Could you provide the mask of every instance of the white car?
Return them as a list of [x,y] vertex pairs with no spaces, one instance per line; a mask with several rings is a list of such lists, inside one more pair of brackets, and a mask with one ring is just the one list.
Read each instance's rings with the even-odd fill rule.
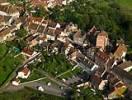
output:
[[44,88],[42,86],[38,86],[37,89],[42,92],[44,91]]

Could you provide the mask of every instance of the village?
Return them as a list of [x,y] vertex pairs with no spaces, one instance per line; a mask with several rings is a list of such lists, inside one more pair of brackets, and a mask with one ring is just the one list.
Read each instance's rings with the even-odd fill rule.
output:
[[[119,97],[123,97],[127,95],[131,95],[132,91],[132,73],[131,75],[132,67],[132,62],[126,59],[127,50],[127,46],[123,40],[124,39],[117,40],[116,42],[112,42],[109,37],[107,30],[103,30],[93,25],[93,27],[86,32],[83,32],[76,24],[72,23],[62,23],[53,21],[49,19],[45,19],[45,17],[35,17],[28,13],[25,17],[21,16],[21,12],[24,10],[20,7],[17,7],[7,2],[0,2],[0,43],[5,44],[10,41],[15,42],[16,40],[19,41],[20,46],[16,46],[16,43],[13,47],[15,52],[18,52],[14,55],[15,57],[22,56],[23,58],[22,63],[13,70],[15,70],[8,81],[6,85],[2,87],[3,91],[12,89],[16,90],[25,86],[28,86],[42,92],[50,91],[52,95],[63,96],[67,95],[65,90],[71,90],[72,86],[75,86],[78,93],[80,93],[80,88],[85,87],[90,87],[94,91],[97,89],[103,93],[103,97],[106,98],[111,99]],[[66,5],[66,1],[59,0],[55,0],[54,3],[49,2],[43,3],[50,7],[54,5]],[[44,86],[42,83],[39,83],[40,80],[46,81],[48,80],[43,80],[46,78],[52,80],[47,82]],[[38,5],[43,2],[37,2],[37,0],[31,0],[32,5]],[[70,69],[73,75],[60,75],[64,73]],[[36,78],[33,76],[35,71],[41,75]],[[17,32],[20,30],[26,30],[23,36],[21,36],[21,32]],[[54,83],[59,90],[53,90],[49,88],[54,88]],[[61,59],[65,64],[61,64]],[[50,65],[53,61],[55,64]],[[33,77],[30,81],[30,77]],[[34,82],[38,82],[38,83],[35,84]],[[56,58],[54,61],[54,57]],[[59,64],[56,62],[60,62]]]

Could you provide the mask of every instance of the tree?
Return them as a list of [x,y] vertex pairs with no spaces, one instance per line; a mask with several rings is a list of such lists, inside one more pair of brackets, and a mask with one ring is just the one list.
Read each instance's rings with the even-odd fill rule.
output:
[[16,31],[16,36],[19,38],[21,38],[27,35],[27,31],[23,28],[21,28],[21,29]]

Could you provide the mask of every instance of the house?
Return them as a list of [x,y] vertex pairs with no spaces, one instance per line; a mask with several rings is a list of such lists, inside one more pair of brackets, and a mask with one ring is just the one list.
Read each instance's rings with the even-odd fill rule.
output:
[[54,41],[56,38],[57,33],[56,35],[55,33],[55,29],[50,28],[46,28],[48,29],[44,32],[47,34],[47,39],[50,40]]
[[34,6],[40,6],[40,5],[50,8],[52,8],[57,5],[61,5],[60,6],[64,3],[65,5],[65,2],[62,2],[65,0],[30,0],[31,4]]
[[95,63],[101,66],[107,65],[108,62],[110,58],[108,54],[99,50],[98,51],[95,55]]
[[70,50],[73,48],[74,50],[74,46],[70,43],[68,41],[64,44],[65,50],[65,55],[68,55]]
[[76,50],[76,51],[72,53],[69,57],[72,61],[78,62],[78,59],[82,58],[86,58],[85,57],[79,50]]
[[1,31],[6,27],[4,25],[0,25],[0,31]]
[[83,44],[86,37],[86,34],[83,35],[81,32],[82,31],[77,31],[73,36],[73,41],[78,44]]
[[31,32],[31,33],[35,33],[38,27],[38,25],[31,22],[31,24],[30,22],[27,28],[27,30]]
[[45,32],[46,36],[47,34],[47,39],[50,40],[55,41],[53,40],[57,40],[58,36],[62,33],[61,32],[58,28],[56,29],[49,27],[48,27]]
[[131,86],[132,80],[132,74],[129,73],[117,66],[115,68],[114,66],[111,70],[112,73],[125,83],[129,89],[130,90],[132,90],[132,84]]
[[17,30],[16,26],[12,26],[6,29],[2,29],[4,30],[0,31],[0,42],[3,42],[7,40],[8,40],[12,39],[10,38],[14,36],[13,33],[16,29]]
[[12,24],[13,25],[15,25],[17,29],[21,29],[20,28],[23,22],[19,19],[21,18],[17,18],[17,20],[16,18]]
[[69,55],[69,59],[75,63],[79,65],[78,66],[82,68],[84,70],[89,74],[91,74],[91,72],[93,72],[97,70],[99,66],[89,59],[78,50],[76,50],[76,51],[72,53]]
[[132,61],[126,61],[117,66],[124,70],[128,72],[132,70]]
[[103,91],[105,88],[106,84],[108,84],[108,80],[102,80],[99,85],[98,88],[98,89]]
[[109,80],[110,84],[109,83],[111,89],[112,88],[113,88],[115,84],[116,84],[120,81],[114,74],[110,73],[107,75],[107,79]]
[[119,45],[114,53],[114,58],[117,59],[122,59],[126,56],[127,48],[125,44],[119,44]]
[[48,0],[30,0],[30,3],[34,6],[44,5],[45,7],[48,3]]
[[33,47],[37,45],[39,43],[39,39],[38,41],[36,38],[34,39],[31,41],[30,40],[29,47]]
[[28,56],[26,57],[30,57],[36,54],[38,52],[34,52],[31,48],[27,47],[25,47],[24,49],[23,47],[22,54]]
[[90,77],[90,80],[89,80],[91,83],[93,88],[94,88],[98,89],[99,85],[100,84],[102,80],[100,76],[95,73],[96,74],[92,74]]
[[65,29],[65,32],[70,33],[77,32],[78,30],[78,26],[72,23],[71,23],[67,25]]
[[17,18],[18,18],[20,14],[19,11],[18,11],[16,6],[12,5],[0,5],[0,15],[5,16],[11,16]]
[[106,46],[108,45],[108,34],[104,31],[100,32],[97,36],[96,43],[96,47],[99,48],[99,49],[104,51]]
[[43,42],[47,42],[47,35],[46,34],[43,34],[39,35],[39,44],[42,44]]
[[10,3],[6,0],[0,0],[0,5],[6,4],[5,5],[9,4]]
[[118,82],[113,89],[108,95],[108,99],[112,99],[110,100],[115,99],[117,99],[121,97],[124,97],[124,95],[127,89],[127,86],[122,82]]
[[4,16],[0,15],[0,25],[5,25],[3,26],[7,25],[10,26],[13,20],[14,19],[10,16]]
[[17,86],[20,84],[20,80],[17,78],[16,78],[12,80],[12,85]]
[[21,78],[26,79],[29,77],[30,73],[30,69],[26,66],[24,66],[18,73],[17,78]]

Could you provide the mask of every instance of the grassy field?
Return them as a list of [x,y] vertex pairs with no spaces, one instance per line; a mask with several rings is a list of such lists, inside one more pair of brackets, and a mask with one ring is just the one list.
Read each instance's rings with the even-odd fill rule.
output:
[[73,67],[67,60],[64,55],[59,54],[57,55],[53,55],[49,56],[45,54],[43,59],[46,60],[41,63],[38,63],[36,66],[36,67],[41,69],[45,71],[46,72],[51,75],[56,76],[68,70],[73,68]]
[[132,10],[132,0],[117,0],[117,1],[121,6],[125,8],[130,9]]
[[26,88],[25,89],[15,92],[8,92],[0,94],[0,100],[65,100],[63,98],[49,95],[47,94],[42,93],[38,91]]
[[21,56],[15,57],[17,58],[14,57],[16,54],[12,49],[7,47],[6,44],[0,44],[0,85],[2,85],[5,80],[6,82],[6,80],[10,75],[15,68],[20,64],[22,63],[23,59],[23,57]]

